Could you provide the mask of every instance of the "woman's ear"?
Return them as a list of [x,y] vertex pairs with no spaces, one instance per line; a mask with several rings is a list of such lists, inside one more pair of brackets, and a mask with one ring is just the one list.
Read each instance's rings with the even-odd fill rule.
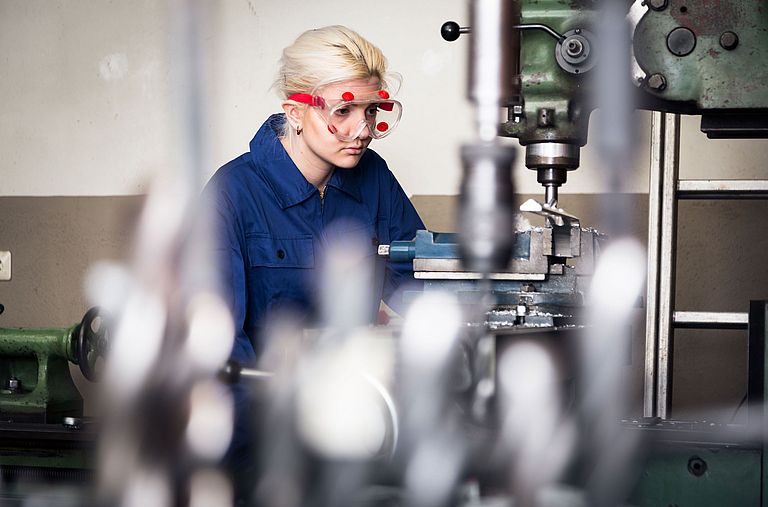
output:
[[302,124],[304,108],[300,106],[296,102],[290,101],[283,101],[282,106],[283,110],[289,123],[294,130],[298,128],[303,128]]

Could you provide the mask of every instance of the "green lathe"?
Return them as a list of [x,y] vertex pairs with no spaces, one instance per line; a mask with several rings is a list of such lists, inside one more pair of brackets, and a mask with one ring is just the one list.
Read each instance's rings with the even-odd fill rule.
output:
[[103,316],[96,307],[86,313],[81,322],[68,328],[0,328],[0,468],[4,474],[21,467],[64,469],[80,469],[89,467],[89,456],[94,434],[83,414],[83,398],[73,382],[69,363],[77,364],[86,380],[95,381],[108,345],[108,327]]

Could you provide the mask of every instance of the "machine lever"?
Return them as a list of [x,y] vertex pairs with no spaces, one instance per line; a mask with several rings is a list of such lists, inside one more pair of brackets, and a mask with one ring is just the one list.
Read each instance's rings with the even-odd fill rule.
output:
[[230,359],[221,370],[219,370],[218,376],[221,381],[227,384],[237,384],[244,380],[249,380],[266,379],[271,378],[274,374],[271,372],[244,367],[238,362]]
[[521,30],[526,29],[537,29],[542,30],[554,37],[560,44],[565,40],[565,36],[559,33],[552,28],[547,25],[541,24],[520,24],[513,27]]
[[443,39],[449,42],[452,42],[458,39],[461,34],[471,33],[471,27],[461,27],[457,22],[453,21],[446,21],[441,27],[441,35]]
[[[443,39],[449,42],[452,42],[457,40],[461,34],[468,34],[472,32],[471,27],[461,27],[456,21],[446,21],[441,27],[441,35]],[[555,30],[547,25],[541,24],[519,24],[513,26],[513,28],[520,29],[537,29],[542,30],[554,37],[557,41],[561,43],[565,40],[565,36],[559,33]]]

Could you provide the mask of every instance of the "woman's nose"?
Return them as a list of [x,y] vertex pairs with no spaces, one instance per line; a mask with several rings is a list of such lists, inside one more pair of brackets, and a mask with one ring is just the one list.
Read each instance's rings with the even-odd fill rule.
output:
[[369,122],[365,121],[363,121],[363,126],[358,137],[359,139],[364,140],[370,137],[371,137],[371,126]]

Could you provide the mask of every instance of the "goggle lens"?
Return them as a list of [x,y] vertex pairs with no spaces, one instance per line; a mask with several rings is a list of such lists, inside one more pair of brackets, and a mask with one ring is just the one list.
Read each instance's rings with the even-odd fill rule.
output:
[[343,140],[350,140],[359,136],[366,126],[369,130],[372,138],[381,138],[389,134],[398,123],[402,113],[402,108],[399,102],[388,100],[379,100],[377,101],[353,101],[340,103],[329,110],[327,119],[332,132]]
[[341,94],[341,102],[326,101],[321,95],[300,93],[291,95],[287,99],[308,104],[326,121],[329,131],[342,141],[349,141],[358,138],[367,127],[370,136],[376,139],[382,138],[389,134],[397,125],[402,114],[402,106],[397,100],[391,100],[388,91],[383,89],[376,92],[375,98],[357,99],[352,92],[346,91]]

